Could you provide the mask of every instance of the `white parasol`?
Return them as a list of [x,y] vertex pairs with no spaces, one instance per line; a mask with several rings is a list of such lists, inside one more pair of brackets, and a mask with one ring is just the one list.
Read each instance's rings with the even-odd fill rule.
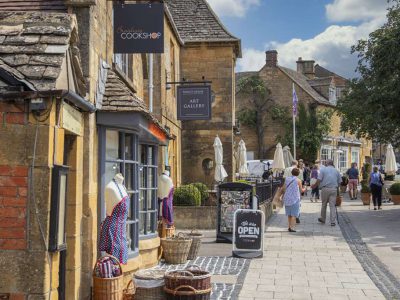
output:
[[279,172],[284,170],[285,168],[285,164],[284,160],[283,151],[282,147],[280,143],[278,143],[274,154],[274,159],[272,165],[272,171],[275,172]]
[[247,165],[247,153],[245,143],[243,140],[240,140],[239,145],[238,154],[239,166],[239,170],[238,172],[240,176],[244,176],[249,175],[249,171]]
[[294,159],[290,151],[290,147],[289,146],[285,146],[284,148],[283,146],[283,156],[285,167],[286,168],[291,167],[292,163],[292,162]]
[[386,156],[385,169],[385,173],[388,175],[395,175],[397,170],[397,167],[396,160],[393,148],[391,144],[390,143],[387,147]]
[[219,182],[223,182],[224,180],[228,175],[224,168],[222,164],[223,162],[223,149],[221,141],[218,136],[215,139],[214,144],[215,158],[215,162],[216,164],[214,177],[215,181]]

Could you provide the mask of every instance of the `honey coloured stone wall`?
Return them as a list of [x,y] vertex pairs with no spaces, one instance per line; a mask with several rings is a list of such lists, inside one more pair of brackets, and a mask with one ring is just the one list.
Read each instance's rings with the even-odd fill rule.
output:
[[204,44],[186,45],[181,51],[181,76],[189,81],[201,81],[204,75],[205,80],[212,81],[211,87],[216,99],[212,104],[212,119],[209,121],[182,121],[182,179],[183,183],[195,182],[199,181],[211,186],[214,182],[214,169],[206,170],[203,167],[203,162],[207,159],[214,161],[213,169],[215,167],[213,143],[217,134],[220,138],[223,145],[224,162],[224,166],[228,174],[228,180],[232,179],[233,171],[233,124],[235,116],[234,72],[235,58],[232,46],[224,44]]

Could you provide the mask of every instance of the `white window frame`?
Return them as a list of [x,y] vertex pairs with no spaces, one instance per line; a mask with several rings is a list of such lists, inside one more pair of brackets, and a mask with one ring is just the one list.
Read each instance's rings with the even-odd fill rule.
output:
[[[351,163],[355,163],[353,162],[357,163],[357,166],[360,166],[360,149],[351,149]],[[357,158],[357,159],[355,162],[353,158],[353,154],[356,154]]]
[[338,164],[339,164],[338,168],[340,171],[341,172],[346,172],[349,167],[348,162],[348,149],[341,148],[340,150],[341,150],[338,154]]
[[[320,150],[320,156],[321,164],[323,164],[327,161],[325,160],[331,159],[333,158],[332,153],[333,155],[333,147],[328,145],[323,145]],[[327,155],[325,158],[325,155],[323,153],[325,149],[327,151]]]

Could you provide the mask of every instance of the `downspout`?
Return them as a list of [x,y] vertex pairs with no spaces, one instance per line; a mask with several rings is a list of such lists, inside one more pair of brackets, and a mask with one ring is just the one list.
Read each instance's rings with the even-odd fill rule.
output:
[[153,92],[154,88],[153,81],[153,55],[151,52],[149,55],[149,111],[152,112],[153,112]]

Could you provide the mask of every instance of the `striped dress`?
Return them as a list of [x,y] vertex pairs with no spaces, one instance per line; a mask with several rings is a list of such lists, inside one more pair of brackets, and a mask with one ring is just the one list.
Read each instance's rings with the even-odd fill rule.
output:
[[128,195],[124,197],[117,183],[113,180],[117,187],[121,196],[121,200],[114,208],[112,212],[111,216],[107,216],[101,225],[100,233],[99,246],[99,251],[104,251],[109,254],[115,257],[123,264],[127,264],[128,254],[128,247],[126,233],[126,222],[128,215],[130,200]]

